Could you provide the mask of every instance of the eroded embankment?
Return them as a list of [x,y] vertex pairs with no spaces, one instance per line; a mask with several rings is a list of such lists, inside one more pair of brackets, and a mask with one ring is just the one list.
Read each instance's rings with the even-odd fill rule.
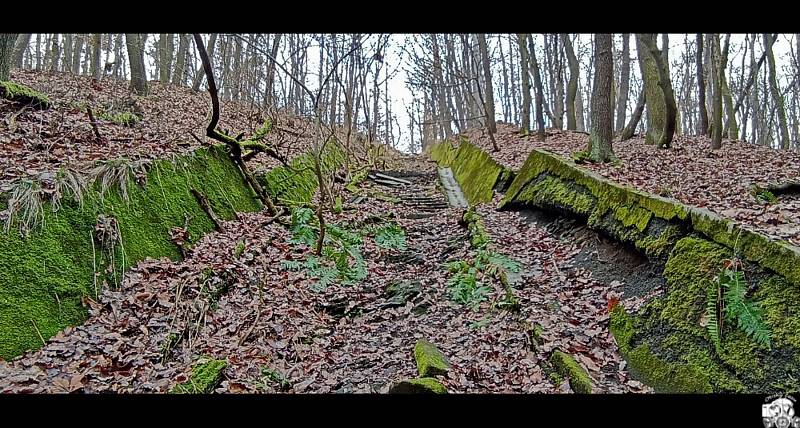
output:
[[[502,209],[539,208],[581,219],[590,227],[639,250],[660,268],[666,284],[664,293],[653,298],[637,310],[615,305],[609,326],[631,369],[646,383],[663,392],[768,392],[798,389],[800,307],[796,302],[800,301],[800,252],[790,245],[741,228],[738,224],[703,210],[617,184],[546,151],[534,150],[518,173],[500,205]],[[462,156],[458,154],[481,151],[463,142],[457,150],[446,144],[434,146],[431,152],[433,158],[450,165],[455,171],[482,155]],[[734,316],[721,303],[742,303],[728,299],[734,294],[745,296],[746,310],[761,309],[746,321],[741,314]],[[479,180],[481,188],[503,187],[497,175]],[[738,278],[735,292],[714,278],[728,275]],[[714,317],[720,323],[717,343],[709,326]],[[457,176],[462,187],[469,189],[472,182]],[[744,280],[736,276],[735,271],[744,272]]]

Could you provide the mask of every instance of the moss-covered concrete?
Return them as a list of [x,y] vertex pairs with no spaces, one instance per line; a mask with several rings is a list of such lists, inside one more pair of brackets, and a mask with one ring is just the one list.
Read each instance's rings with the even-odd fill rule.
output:
[[414,355],[420,377],[432,377],[438,375],[445,375],[450,368],[450,365],[445,356],[430,342],[421,338],[415,345],[414,350]]
[[445,386],[435,378],[425,377],[401,381],[393,385],[389,391],[390,394],[446,394],[447,390]]
[[463,139],[456,149],[447,141],[435,144],[429,147],[429,153],[432,159],[442,166],[451,168],[455,178],[462,190],[467,201],[472,205],[491,201],[496,187],[499,191],[506,187],[508,182],[513,176],[513,172],[497,163],[491,156],[474,145]]
[[37,109],[47,109],[51,107],[51,102],[47,96],[24,85],[9,81],[0,81],[0,97],[4,98],[22,105],[27,105]]
[[[620,304],[611,316],[611,329],[632,372],[660,392],[774,392],[800,390],[800,249],[788,244],[745,229],[736,223],[705,210],[615,183],[566,159],[542,150],[534,150],[510,186],[501,203],[503,210],[531,206],[563,213],[584,219],[590,227],[636,247],[662,267],[667,286],[662,295],[653,299],[635,314],[626,314]],[[715,286],[713,280],[723,267],[723,260],[732,258],[742,258],[749,288],[748,297],[762,308],[763,318],[772,332],[773,348],[768,350],[761,348],[731,321],[723,321],[721,346],[717,349],[711,342],[706,327],[705,311],[708,289]]]
[[575,359],[570,355],[559,350],[555,350],[551,355],[550,362],[559,374],[569,379],[570,386],[575,393],[588,394],[592,393],[592,386],[591,379],[585,369],[579,365]]
[[[235,211],[256,211],[261,207],[223,147],[211,147],[177,159],[174,163],[166,160],[153,161],[147,169],[146,183],[141,186],[128,182],[127,201],[116,188],[101,194],[98,185],[85,193],[82,205],[69,198],[61,201],[60,209],[54,212],[51,203],[44,204],[43,223],[24,238],[14,226],[9,233],[0,233],[0,314],[0,358],[9,359],[25,351],[35,349],[63,328],[81,323],[87,317],[87,311],[81,304],[81,296],[95,296],[94,271],[103,272],[113,262],[112,272],[98,278],[98,287],[105,278],[110,284],[118,283],[123,272],[145,257],[180,258],[178,247],[169,240],[172,227],[183,227],[188,216],[188,230],[191,244],[215,227],[191,192],[192,188],[198,189],[207,199],[215,214],[224,219],[232,219]],[[113,246],[113,251],[105,251],[93,236],[99,213],[117,219],[122,240]]]
[[[310,202],[318,187],[318,180],[316,176],[314,156],[310,153],[304,153],[291,161],[288,166],[278,167],[256,175],[257,179],[261,185],[279,205],[303,205]],[[321,166],[324,173],[334,171],[344,163],[344,152],[337,143],[331,143],[326,146],[321,158]]]

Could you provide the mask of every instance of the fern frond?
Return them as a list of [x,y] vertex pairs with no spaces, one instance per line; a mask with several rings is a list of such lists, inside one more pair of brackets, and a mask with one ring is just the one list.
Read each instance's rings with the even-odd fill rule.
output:
[[719,284],[713,281],[707,289],[707,296],[706,309],[705,313],[707,320],[706,328],[717,352],[720,353],[721,345],[720,333],[718,315],[718,300]]

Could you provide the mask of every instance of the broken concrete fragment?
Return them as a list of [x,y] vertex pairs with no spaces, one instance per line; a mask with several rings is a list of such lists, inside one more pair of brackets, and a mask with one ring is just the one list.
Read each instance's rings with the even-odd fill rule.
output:
[[450,365],[445,356],[437,349],[435,345],[424,339],[419,339],[416,344],[414,350],[415,359],[420,377],[430,377],[438,375],[445,375],[450,368]]
[[410,379],[401,381],[393,385],[389,391],[390,394],[441,394],[447,393],[446,387],[440,382],[437,379],[429,377],[422,377],[424,378]]
[[569,378],[569,384],[573,391],[577,393],[591,394],[592,390],[591,379],[585,369],[579,365],[575,359],[570,355],[556,349],[551,356],[550,361],[558,373]]

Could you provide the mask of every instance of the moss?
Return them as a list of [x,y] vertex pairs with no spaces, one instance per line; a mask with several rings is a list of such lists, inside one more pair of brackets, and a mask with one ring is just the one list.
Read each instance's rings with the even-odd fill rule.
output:
[[776,347],[790,347],[800,352],[800,304],[800,290],[785,279],[779,276],[771,276],[760,283],[757,289],[753,295],[753,299],[758,302],[762,310],[762,316],[764,320],[772,329],[772,339]]
[[524,201],[539,206],[546,206],[557,207],[563,210],[566,210],[583,217],[588,217],[594,210],[598,200],[586,190],[574,187],[557,177],[547,175],[538,180],[531,182],[519,195],[517,201]]
[[171,392],[181,394],[206,394],[211,393],[221,380],[227,365],[226,360],[212,360],[195,365],[192,371],[191,376],[186,382],[176,385]]
[[657,237],[649,234],[635,241],[634,245],[641,250],[643,250],[648,257],[655,258],[660,258],[666,255],[670,250],[678,239],[683,236],[684,232],[679,226],[673,225],[669,225],[664,228]]
[[493,194],[493,190],[503,168],[492,159],[489,155],[470,143],[462,141],[454,158],[450,164],[455,178],[458,182],[469,204],[477,204],[491,201]]
[[447,141],[429,145],[428,152],[432,160],[433,160],[443,167],[450,167],[458,151],[458,148],[454,147],[451,143]]
[[352,175],[351,182],[344,188],[352,193],[357,193],[359,190],[358,185],[366,179],[368,175],[368,169],[364,169]]
[[234,251],[234,258],[238,259],[242,254],[243,253],[245,248],[245,244],[244,241],[238,241]]
[[562,375],[569,378],[570,385],[573,391],[577,393],[590,394],[592,391],[592,386],[591,379],[585,369],[579,365],[575,359],[570,355],[556,349],[551,356],[550,361],[557,372]]
[[700,318],[705,309],[706,291],[711,279],[717,274],[722,265],[722,260],[731,256],[730,250],[702,238],[686,237],[677,242],[665,266],[663,276],[667,280],[668,290],[663,300],[663,307],[659,315],[661,320],[673,327],[686,332],[701,332]]
[[445,356],[433,344],[426,340],[420,338],[415,345],[414,352],[415,359],[420,377],[430,377],[438,375],[445,375],[450,368],[450,365]]
[[652,216],[652,212],[641,208],[636,205],[626,205],[622,206],[616,207],[614,211],[615,216],[621,221],[623,225],[627,227],[634,226],[638,231],[643,232],[647,227]]
[[51,107],[51,102],[47,96],[24,85],[8,81],[2,81],[0,84],[0,97],[20,104],[29,105],[34,108],[39,109],[47,109]]
[[440,382],[437,379],[429,377],[405,380],[397,383],[390,389],[389,393],[396,394],[430,393],[441,394],[446,394],[447,392],[446,387]]
[[[317,190],[318,182],[315,171],[314,156],[310,153],[305,153],[292,160],[288,168],[284,166],[276,168],[262,174],[257,174],[257,178],[262,186],[278,204],[289,205],[303,205],[309,203]],[[328,144],[323,153],[321,159],[323,173],[329,173],[343,165],[344,153],[338,144]]]
[[464,221],[468,224],[468,229],[471,239],[471,246],[476,249],[481,249],[486,247],[490,241],[490,238],[486,230],[480,215],[472,207],[464,214]]
[[100,115],[100,118],[104,119],[123,126],[131,127],[140,121],[140,117],[135,114],[130,112],[118,112],[113,114],[109,113],[104,113]]
[[86,194],[83,206],[70,199],[63,200],[61,208],[54,213],[49,203],[45,205],[43,225],[24,239],[12,228],[12,233],[0,234],[0,327],[0,358],[8,359],[41,346],[43,342],[67,326],[80,324],[87,317],[87,310],[81,306],[81,296],[95,296],[94,270],[103,271],[111,261],[98,244],[92,245],[97,215],[102,213],[117,218],[123,243],[114,247],[114,269],[106,277],[110,283],[118,282],[123,271],[146,257],[180,258],[179,249],[169,240],[172,227],[182,227],[188,214],[190,243],[213,229],[213,224],[190,192],[190,187],[202,188],[215,213],[223,219],[232,219],[235,211],[255,211],[261,207],[222,147],[208,149],[199,149],[194,154],[179,158],[175,164],[168,161],[155,161],[149,169],[144,187],[130,185],[128,203],[116,190],[108,191],[101,199],[97,186]]

